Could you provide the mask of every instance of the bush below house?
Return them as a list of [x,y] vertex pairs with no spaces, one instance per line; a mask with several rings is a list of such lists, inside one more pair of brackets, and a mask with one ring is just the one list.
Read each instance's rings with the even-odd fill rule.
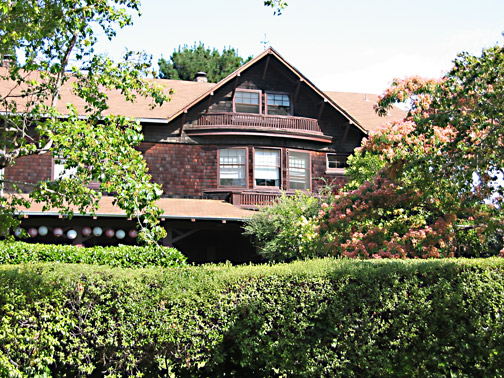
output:
[[0,376],[105,376],[244,376],[269,377],[273,376],[306,377],[322,376],[361,377],[391,377],[504,376],[504,324],[501,319],[504,306],[504,259],[491,259],[416,261],[357,261],[326,259],[271,266],[245,266],[215,265],[179,268],[122,269],[103,266],[48,264],[0,265]]
[[324,195],[315,195],[311,193],[297,192],[294,196],[290,196],[285,193],[272,204],[262,207],[246,223],[244,229],[244,235],[249,236],[257,248],[260,255],[268,261],[281,262],[287,262],[309,258],[324,257],[330,255],[324,247],[318,236],[319,212],[328,207],[327,202],[332,202],[332,196]]
[[14,242],[8,241],[0,241],[0,264],[17,264],[39,262],[79,263],[88,264],[108,265],[116,267],[134,267],[138,268],[160,266],[158,267],[185,266],[186,258],[181,252],[174,248],[168,247],[151,248],[147,247],[133,246],[125,246],[105,247],[97,246],[86,248],[68,245],[39,244],[27,243],[18,241]]

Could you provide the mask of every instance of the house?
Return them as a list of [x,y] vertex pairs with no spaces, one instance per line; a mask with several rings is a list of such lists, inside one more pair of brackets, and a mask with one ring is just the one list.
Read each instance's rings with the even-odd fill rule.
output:
[[[125,102],[118,93],[109,93],[110,112],[136,118],[141,122],[145,139],[139,147],[145,158],[154,181],[161,185],[164,193],[159,204],[163,210],[162,223],[169,235],[162,243],[175,246],[187,254],[192,261],[213,261],[228,260],[236,262],[255,260],[257,256],[249,241],[241,235],[243,222],[252,215],[254,209],[268,203],[285,191],[291,193],[300,190],[315,192],[328,183],[338,186],[345,184],[344,169],[347,157],[368,133],[387,121],[404,118],[404,112],[393,108],[390,115],[381,119],[374,113],[373,106],[377,96],[354,93],[324,92],[319,89],[274,50],[269,48],[217,84],[207,83],[203,72],[194,82],[167,80],[156,80],[163,86],[174,89],[173,100],[161,108],[150,109],[146,100],[141,99],[134,105]],[[49,231],[46,235],[37,234],[32,240],[46,242],[74,243],[88,245],[95,244],[134,243],[134,223],[126,219],[124,213],[112,205],[111,197],[104,197],[96,215],[77,215],[70,220],[59,217],[56,211],[42,212],[40,206],[35,205],[25,211],[22,226],[33,231],[42,225]],[[36,182],[57,177],[60,168],[49,155],[23,157],[12,167],[6,168],[4,174],[7,179]],[[83,105],[74,98],[68,86],[62,89],[61,112],[66,102],[72,102],[83,115]],[[69,229],[76,230],[74,239],[69,240],[66,233]],[[54,236],[50,230],[61,229],[62,236]],[[88,232],[96,227],[103,232],[93,234]]]

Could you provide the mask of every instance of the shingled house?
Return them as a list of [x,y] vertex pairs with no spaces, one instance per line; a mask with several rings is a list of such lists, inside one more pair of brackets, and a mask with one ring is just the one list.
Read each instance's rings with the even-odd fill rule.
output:
[[[160,183],[165,194],[159,204],[164,211],[162,222],[169,235],[162,243],[175,246],[188,255],[192,261],[247,261],[257,258],[250,242],[241,235],[243,221],[251,216],[253,210],[279,196],[282,191],[310,190],[315,192],[328,182],[338,186],[343,184],[346,158],[368,133],[387,121],[403,118],[404,112],[394,108],[387,117],[380,118],[372,111],[377,96],[364,94],[321,91],[273,49],[269,48],[217,84],[206,82],[203,72],[194,82],[167,80],[156,80],[163,86],[174,89],[173,100],[162,107],[150,110],[146,99],[133,105],[124,102],[118,93],[109,93],[110,112],[140,119],[146,140],[139,147],[147,162],[154,181]],[[38,234],[33,240],[44,242],[77,243],[87,245],[98,244],[135,243],[126,230],[134,229],[134,223],[127,220],[121,210],[112,206],[111,198],[103,197],[96,215],[77,215],[71,220],[60,218],[56,211],[44,212],[36,205],[24,212],[23,228],[35,228],[43,225],[50,230],[60,227],[65,233],[57,238],[50,232],[43,236]],[[60,173],[60,168],[49,155],[20,158],[14,167],[5,168],[6,179],[32,182],[56,178]],[[83,227],[126,231],[121,238],[108,235],[82,235]],[[83,115],[83,108],[68,88],[62,88],[61,112],[66,102],[73,102]],[[72,240],[66,239],[65,231],[74,229],[78,235]]]

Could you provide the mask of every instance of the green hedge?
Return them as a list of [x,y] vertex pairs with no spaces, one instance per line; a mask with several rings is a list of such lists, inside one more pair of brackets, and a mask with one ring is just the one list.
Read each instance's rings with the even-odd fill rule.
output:
[[159,266],[160,267],[168,267],[185,265],[187,259],[181,252],[174,248],[168,247],[152,248],[136,246],[129,246],[125,245],[110,247],[106,247],[96,246],[87,248],[68,245],[36,244],[17,241],[13,242],[9,241],[0,241],[0,264],[16,264],[38,262],[78,263],[89,264],[108,265],[116,267],[135,267],[139,268]]
[[228,265],[162,269],[126,269],[95,266],[55,264],[33,264],[0,267],[0,376],[119,376],[161,376],[194,377],[248,376],[263,377],[281,376],[298,377],[495,377],[504,376],[504,260],[493,258],[486,260],[390,261],[366,262],[327,259],[270,266],[247,266],[233,267]]

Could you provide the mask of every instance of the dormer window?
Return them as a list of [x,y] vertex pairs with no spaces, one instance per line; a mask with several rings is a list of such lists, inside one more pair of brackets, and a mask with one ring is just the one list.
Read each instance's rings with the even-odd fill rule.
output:
[[256,90],[236,90],[234,100],[234,106],[235,112],[246,113],[250,113],[261,114],[261,92]]

